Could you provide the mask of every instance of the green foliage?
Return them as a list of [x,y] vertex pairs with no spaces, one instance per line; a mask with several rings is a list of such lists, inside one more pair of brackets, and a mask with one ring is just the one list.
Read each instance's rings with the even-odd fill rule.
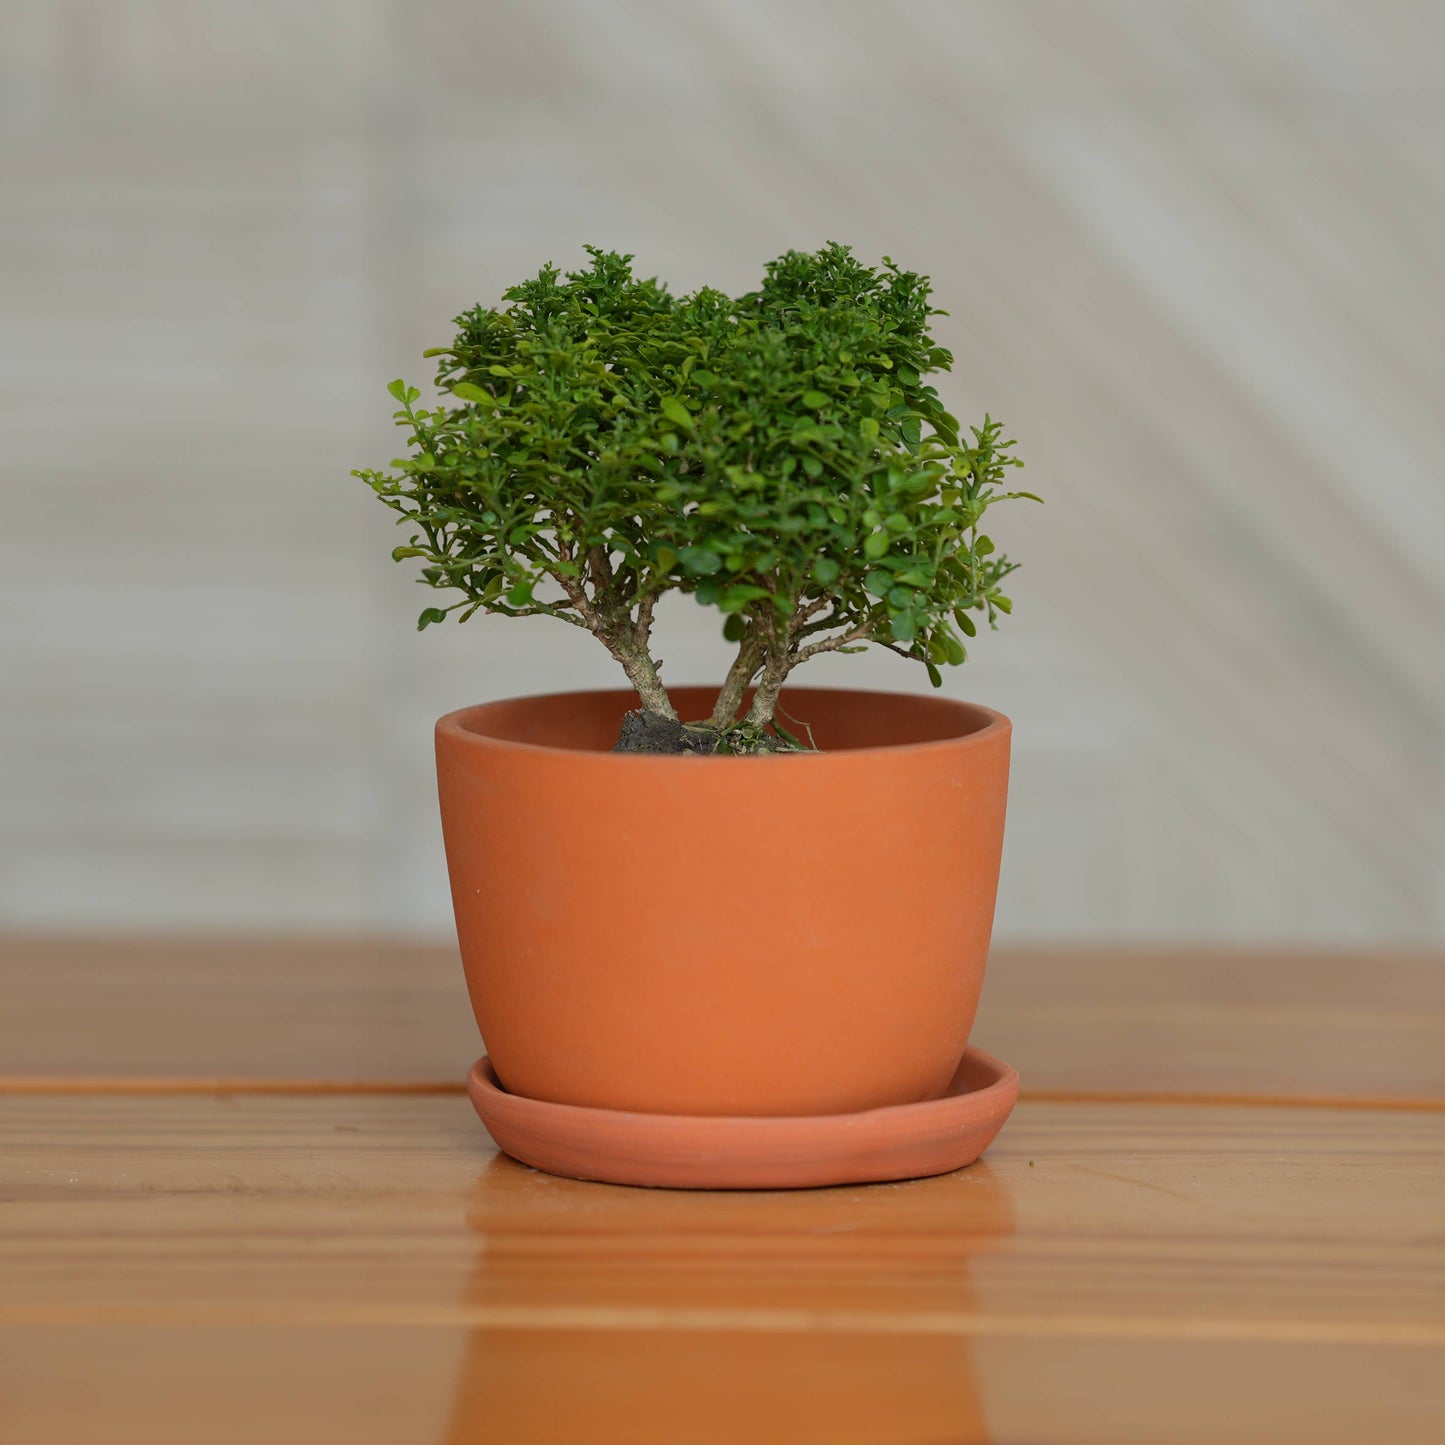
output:
[[421,559],[423,583],[459,594],[451,606],[423,611],[420,627],[451,612],[549,613],[593,630],[617,657],[651,709],[669,711],[647,644],[656,595],[678,589],[724,614],[724,634],[740,648],[719,712],[760,677],[753,722],[770,723],[782,677],[811,655],[873,642],[920,660],[937,684],[940,666],[961,664],[979,612],[992,624],[1012,607],[1001,586],[1013,567],[978,528],[991,503],[1033,494],[1003,490],[1013,445],[990,418],[965,431],[924,379],[953,360],[930,336],[929,282],[886,261],[875,270],[832,243],[814,254],[790,252],[767,266],[761,288],[734,300],[708,287],[683,298],[632,274],[629,257],[589,248],[590,266],[564,277],[552,266],[505,293],[506,306],[465,312],[451,346],[437,349],[439,404],[419,408],[420,392],[398,380],[390,386],[411,451],[388,471],[357,472],[415,530],[393,556]]

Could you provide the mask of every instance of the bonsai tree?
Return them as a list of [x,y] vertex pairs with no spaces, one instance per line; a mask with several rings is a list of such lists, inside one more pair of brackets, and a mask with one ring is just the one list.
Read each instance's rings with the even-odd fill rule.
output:
[[[390,385],[411,450],[387,471],[357,471],[412,532],[392,557],[421,560],[421,582],[455,597],[421,612],[418,627],[480,612],[552,616],[592,632],[618,662],[640,697],[645,747],[750,752],[802,746],[778,719],[780,690],[798,666],[823,653],[880,645],[919,662],[937,687],[942,666],[962,663],[979,614],[991,625],[1012,607],[1001,586],[1013,567],[979,526],[993,502],[1033,494],[1004,490],[1007,469],[1021,465],[991,417],[965,432],[924,378],[950,367],[952,355],[931,341],[928,279],[885,262],[880,270],[858,262],[848,247],[832,243],[813,254],[790,252],[768,265],[760,289],[735,299],[707,287],[684,297],[632,274],[631,257],[588,247],[590,266],[564,276],[552,265],[505,293],[505,306],[464,312],[452,343],[424,354],[438,358],[436,405],[401,380]],[[649,645],[657,599],[676,590],[721,613],[723,636],[737,647],[709,720],[679,720]]]

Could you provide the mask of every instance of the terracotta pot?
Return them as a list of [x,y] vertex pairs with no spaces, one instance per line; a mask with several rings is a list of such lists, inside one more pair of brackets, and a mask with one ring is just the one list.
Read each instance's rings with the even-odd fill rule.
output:
[[[469,993],[492,1066],[505,1090],[540,1101],[650,1113],[763,1116],[843,1113],[936,1099],[949,1087],[969,1039],[988,952],[1003,833],[1011,725],[995,711],[945,698],[794,688],[782,699],[787,714],[811,726],[820,756],[712,757],[612,754],[622,714],[637,702],[628,691],[565,694],[484,704],[442,717],[436,731],[441,810],[457,925]],[[682,717],[707,716],[714,697],[707,689],[676,689],[672,695]]]

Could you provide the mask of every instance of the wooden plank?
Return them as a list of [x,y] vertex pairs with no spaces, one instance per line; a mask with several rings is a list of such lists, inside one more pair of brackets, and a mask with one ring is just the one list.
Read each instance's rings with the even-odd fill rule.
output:
[[1131,1104],[1024,1104],[980,1165],[933,1181],[791,1193],[699,1194],[592,1186],[539,1174],[495,1153],[464,1099],[368,1096],[27,1096],[0,1099],[0,1265],[6,1278],[0,1323],[418,1324],[486,1328],[868,1335],[1220,1340],[1445,1345],[1445,1246],[1437,1229],[1445,1172],[1445,1117],[1438,1114]]
[[336,1439],[355,1445],[471,1445],[484,1440],[553,1445],[625,1440],[631,1445],[731,1445],[746,1441],[785,1441],[793,1445],[1034,1445],[1045,1440],[1087,1445],[1217,1445],[1218,1441],[1344,1445],[1375,1439],[1395,1445],[1436,1445],[1442,1430],[1439,1351],[1353,1344],[1309,1347],[1268,1343],[942,1338],[711,1333],[469,1330],[457,1328],[262,1326],[124,1328],[90,1326],[0,1330],[0,1435],[8,1445],[308,1445]]
[[10,1084],[26,1078],[257,1080],[435,1082],[459,1083],[480,1048],[454,948],[366,941],[235,938],[145,940],[41,939],[0,941],[0,976],[7,1005],[0,1017],[0,1074]]
[[1438,1234],[1445,1122],[1438,1114],[1161,1105],[1025,1104],[981,1164],[952,1176],[890,1187],[728,1195],[632,1190],[552,1179],[497,1155],[462,1099],[365,1095],[83,1096],[60,1094],[0,1098],[0,1414],[5,1445],[171,1445],[252,1441],[572,1440],[866,1442],[1180,1441],[1434,1442],[1445,1425],[1438,1380],[1445,1365],[1445,1251]]
[[1445,1100],[1445,955],[1430,951],[1098,947],[997,949],[991,961],[975,1037],[1018,1065],[1029,1091],[1114,1091],[1126,1093],[1378,1101]]
[[[452,946],[367,940],[0,940],[0,1088],[136,1085],[148,1079],[163,1087],[297,1086],[455,1087],[480,1048]],[[1403,1102],[1445,1099],[1445,964],[1440,953],[1015,947],[995,949],[974,1038],[1021,1069],[1026,1091],[1085,1091]]]

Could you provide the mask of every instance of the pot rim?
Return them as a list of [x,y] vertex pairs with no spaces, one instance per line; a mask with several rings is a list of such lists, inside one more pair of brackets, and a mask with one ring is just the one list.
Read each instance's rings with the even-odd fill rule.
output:
[[[527,754],[599,759],[612,766],[672,766],[681,754],[626,753],[524,742],[492,736],[467,727],[464,720],[488,708],[508,704],[549,701],[562,698],[605,697],[641,702],[631,688],[601,688],[597,689],[570,689],[495,699],[451,711],[437,720],[434,731],[466,745]],[[954,735],[925,741],[830,749],[819,753],[820,758],[875,754],[895,755],[981,746],[1013,731],[1009,718],[992,708],[962,699],[888,690],[807,686],[785,689],[785,696],[822,695],[905,699],[983,717],[982,725]],[[691,767],[723,767],[776,765],[794,754],[686,755]],[[717,690],[704,685],[683,685],[674,692],[692,690],[713,693]]]

